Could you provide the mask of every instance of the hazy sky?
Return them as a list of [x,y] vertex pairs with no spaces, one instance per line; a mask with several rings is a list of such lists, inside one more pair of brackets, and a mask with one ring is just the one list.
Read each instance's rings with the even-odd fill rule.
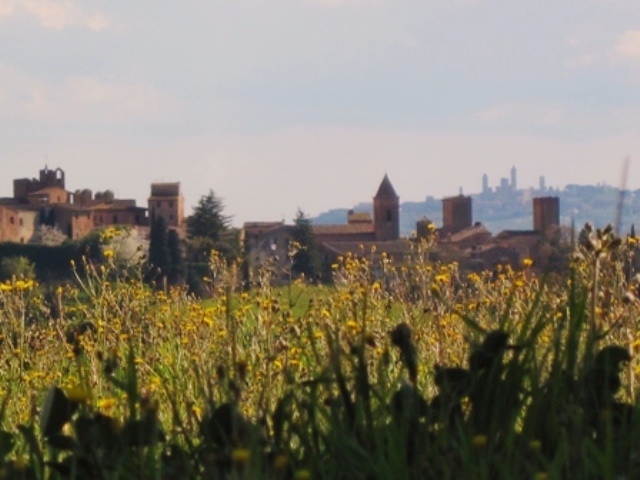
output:
[[12,195],[12,178],[33,177],[46,164],[66,170],[68,189],[114,190],[117,197],[134,198],[145,207],[151,181],[181,181],[189,210],[210,188],[222,198],[236,225],[249,220],[291,220],[299,206],[310,215],[370,200],[386,172],[403,201],[416,200],[480,191],[483,171],[493,187],[516,165],[520,187],[537,186],[540,175],[546,175],[547,185],[561,187],[568,183],[620,183],[624,158],[630,158],[627,188],[640,188],[640,0],[200,0],[188,1],[0,0],[0,196]]

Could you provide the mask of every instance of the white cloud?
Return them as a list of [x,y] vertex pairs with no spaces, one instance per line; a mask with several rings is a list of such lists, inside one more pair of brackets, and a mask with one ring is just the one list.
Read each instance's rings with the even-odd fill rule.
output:
[[15,9],[15,1],[13,0],[0,0],[0,19],[10,16],[14,11]]
[[168,93],[150,85],[123,81],[110,81],[94,76],[70,76],[59,82],[47,82],[9,67],[0,65],[0,111],[8,113],[0,115],[0,121],[10,122],[9,114],[12,118],[30,122],[42,122],[56,127],[62,124],[93,125],[118,125],[141,119],[148,120],[163,120],[175,115],[179,109],[178,102]]
[[40,26],[56,30],[62,30],[72,27],[76,27],[87,28],[94,31],[100,31],[110,27],[110,19],[103,13],[95,11],[89,11],[80,6],[79,2],[70,0],[0,0],[0,19],[11,16],[19,11],[23,12],[36,19]]
[[629,30],[618,36],[614,51],[621,57],[636,60],[640,60],[640,30]]

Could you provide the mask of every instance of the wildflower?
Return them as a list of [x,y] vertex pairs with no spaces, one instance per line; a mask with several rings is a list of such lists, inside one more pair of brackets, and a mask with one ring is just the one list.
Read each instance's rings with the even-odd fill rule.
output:
[[103,409],[108,410],[112,408],[117,405],[117,399],[110,397],[108,398],[104,398],[97,401],[97,407]]
[[312,478],[310,470],[302,469],[301,470],[297,470],[294,475],[294,480],[309,480]]
[[81,386],[77,385],[66,389],[65,393],[69,401],[76,403],[86,403],[89,398],[89,392]]
[[356,330],[358,329],[358,325],[356,321],[352,319],[350,321],[349,319],[346,323],[347,328],[354,330]]
[[110,259],[114,257],[114,251],[111,249],[105,249],[103,252],[103,254],[106,259]]
[[34,285],[34,281],[32,280],[17,280],[19,281],[15,282],[15,286],[16,290],[20,291],[27,290],[31,289]]
[[482,448],[486,446],[488,440],[486,435],[477,435],[473,437],[472,442],[473,445],[478,448]]
[[530,267],[533,265],[533,261],[532,259],[528,257],[523,259],[523,266],[526,268]]
[[231,458],[233,463],[237,466],[243,466],[248,463],[250,459],[251,453],[249,449],[239,448],[235,448],[231,453]]

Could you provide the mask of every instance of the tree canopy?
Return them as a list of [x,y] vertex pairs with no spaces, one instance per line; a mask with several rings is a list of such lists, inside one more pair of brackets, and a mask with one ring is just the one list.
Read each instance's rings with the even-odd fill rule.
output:
[[294,222],[294,228],[292,232],[292,241],[296,250],[293,256],[292,272],[296,274],[304,274],[306,278],[314,279],[320,272],[320,264],[317,243],[312,228],[310,219],[302,210],[298,209]]
[[223,214],[224,205],[221,199],[216,196],[212,189],[208,194],[201,197],[192,214],[187,220],[187,231],[189,238],[194,238],[198,237],[210,239],[214,241],[219,241],[224,233],[230,229],[230,217]]

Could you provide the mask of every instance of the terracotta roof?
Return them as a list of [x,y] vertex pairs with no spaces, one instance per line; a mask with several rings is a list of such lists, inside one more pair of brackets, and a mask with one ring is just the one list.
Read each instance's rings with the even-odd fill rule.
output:
[[394,189],[389,179],[386,173],[374,198],[392,198],[396,199],[399,198]]
[[0,207],[6,208],[15,212],[28,211],[40,211],[41,207],[40,206],[26,203],[0,203]]
[[496,238],[520,237],[530,236],[533,237],[539,237],[541,233],[534,230],[504,230],[496,235]]
[[244,222],[242,229],[244,232],[245,236],[259,236],[267,232],[280,227],[284,226],[284,221],[279,221],[261,222],[258,221],[254,222]]
[[136,210],[146,210],[146,207],[136,206],[135,200],[122,199],[124,200],[115,200],[112,202],[100,203],[91,205],[89,209],[96,210],[123,210],[127,209]]
[[367,242],[347,241],[323,242],[322,245],[337,254],[344,254],[348,253],[369,255],[372,249],[375,249],[375,253],[378,255],[384,252],[390,255],[407,254],[411,252],[411,242],[407,239],[401,239],[392,241]]
[[243,225],[243,229],[247,230],[258,229],[268,229],[279,226],[283,225],[285,221],[256,221],[252,222],[245,222]]
[[59,191],[62,190],[66,192],[67,191],[63,188],[58,186],[51,186],[47,187],[44,187],[35,191],[28,193],[28,196],[33,196],[51,192],[55,191]]
[[348,221],[350,224],[359,223],[371,223],[372,221],[371,215],[367,212],[351,212],[349,213],[348,214]]
[[475,235],[482,234],[490,234],[490,233],[485,226],[480,224],[481,225],[475,225],[471,227],[466,228],[456,233],[452,234],[449,240],[452,243],[460,242]]
[[313,233],[317,235],[346,235],[353,234],[374,233],[374,225],[371,223],[353,223],[355,224],[332,225],[312,225]]
[[91,212],[92,208],[84,205],[73,204],[67,203],[56,203],[49,206],[52,207],[50,208],[67,210],[81,212]]

